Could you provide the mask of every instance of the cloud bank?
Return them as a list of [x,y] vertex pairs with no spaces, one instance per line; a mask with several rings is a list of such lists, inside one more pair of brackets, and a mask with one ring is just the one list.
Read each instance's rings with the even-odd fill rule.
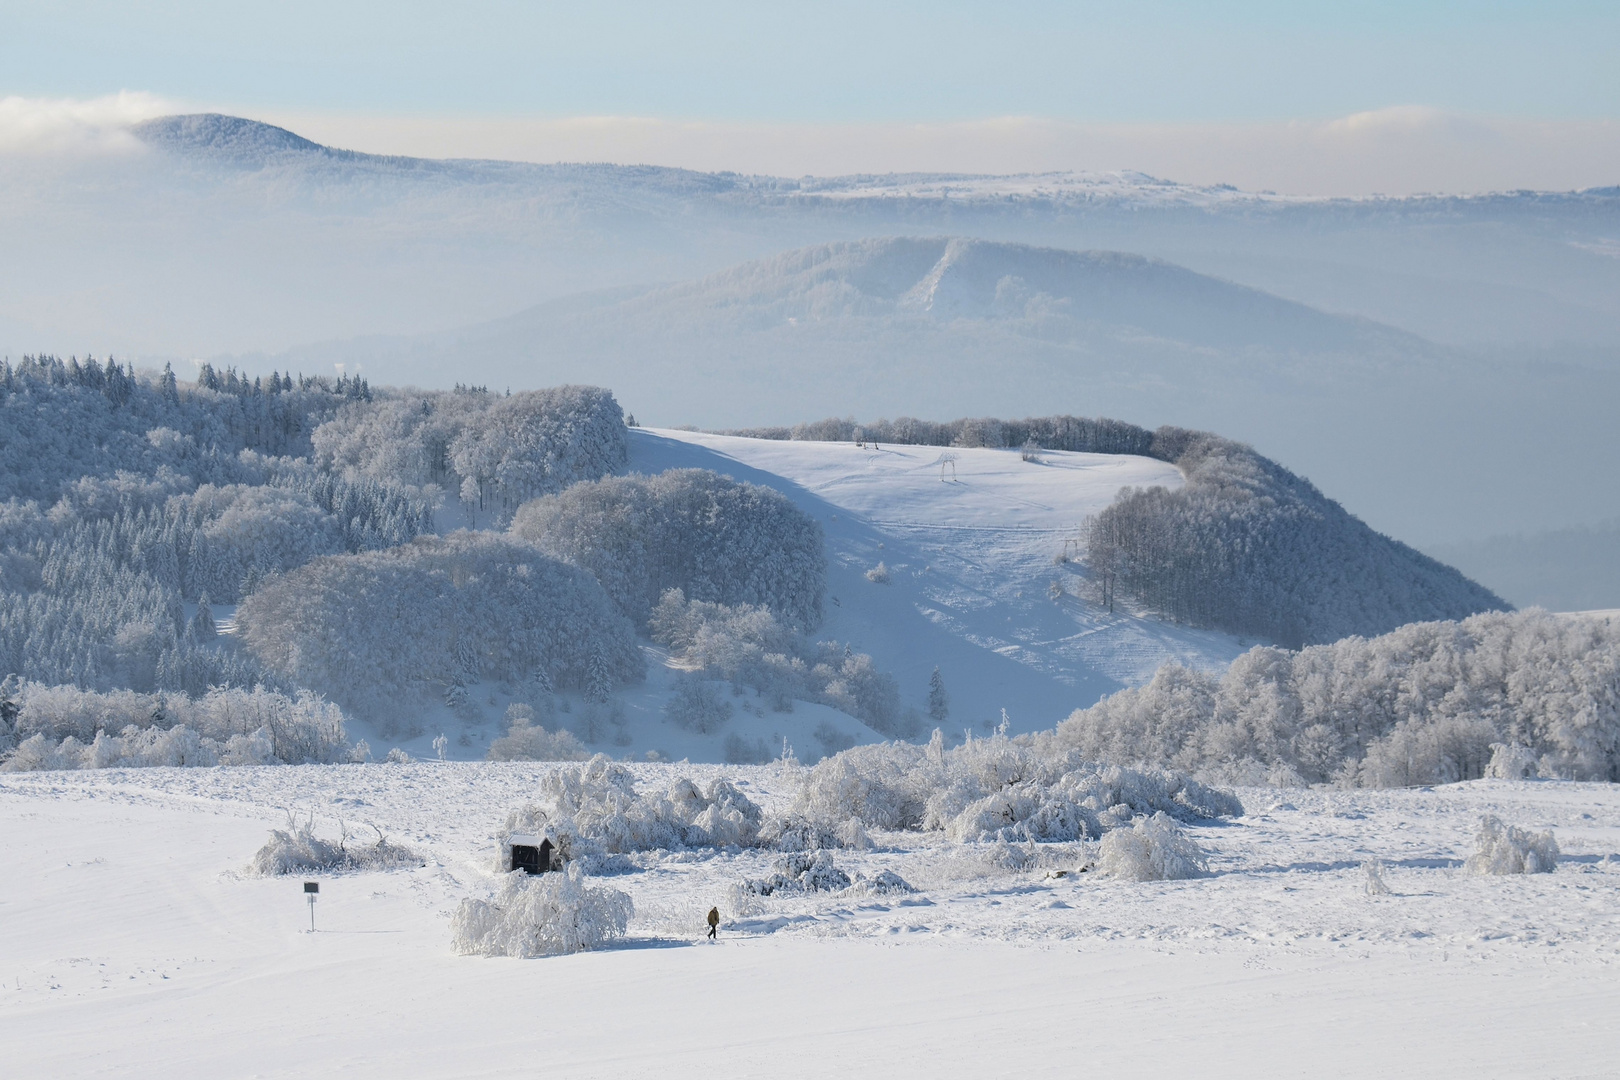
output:
[[127,130],[132,123],[183,110],[181,106],[151,94],[125,91],[89,99],[8,97],[0,98],[0,154],[19,156],[73,155],[131,151],[139,146]]

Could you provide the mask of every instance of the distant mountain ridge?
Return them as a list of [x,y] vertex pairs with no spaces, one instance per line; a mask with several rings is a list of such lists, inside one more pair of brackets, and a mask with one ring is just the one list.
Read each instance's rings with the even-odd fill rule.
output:
[[213,154],[247,158],[282,153],[353,154],[349,151],[334,150],[280,127],[256,121],[220,114],[189,114],[160,117],[134,124],[131,131],[145,143],[173,153],[186,154]]
[[1322,374],[1322,357],[1337,356],[1353,367],[1373,356],[1400,367],[1442,351],[1415,336],[1359,318],[1334,315],[1152,258],[1112,251],[1071,251],[960,237],[886,237],[818,245],[747,263],[691,282],[603,291],[550,301],[503,319],[412,339],[388,338],[331,343],[296,350],[278,359],[282,365],[353,363],[392,381],[425,381],[436,371],[476,366],[496,383],[564,382],[588,377],[654,392],[664,409],[698,422],[716,422],[713,404],[752,401],[755,417],[771,411],[772,386],[799,385],[791,407],[837,409],[839,395],[867,391],[877,412],[933,407],[905,389],[915,378],[967,381],[993,356],[995,376],[1005,384],[1094,387],[1208,377],[1242,354],[1255,363]]
[[382,167],[402,167],[415,172],[438,169],[487,170],[563,178],[580,174],[637,182],[664,181],[674,188],[800,202],[846,203],[853,200],[892,204],[910,202],[1039,203],[1080,207],[1123,203],[1196,208],[1245,207],[1252,208],[1331,207],[1343,212],[1420,210],[1432,214],[1457,205],[1546,207],[1551,204],[1604,207],[1620,202],[1620,185],[1569,191],[1514,190],[1468,195],[1326,197],[1243,190],[1228,184],[1188,184],[1132,170],[989,174],[941,172],[859,173],[829,176],[781,177],[725,171],[707,172],[676,167],[578,162],[537,163],[495,159],[446,159],[376,154],[327,146],[270,123],[225,114],[207,113],[164,116],[137,123],[130,130],[143,142],[174,155],[271,163],[293,154]]

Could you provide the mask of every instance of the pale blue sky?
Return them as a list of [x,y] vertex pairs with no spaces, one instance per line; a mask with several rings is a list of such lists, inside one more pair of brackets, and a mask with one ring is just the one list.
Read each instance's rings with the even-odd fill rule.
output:
[[390,2],[173,3],[0,1],[0,95],[90,97],[128,88],[182,101],[262,109],[475,115],[620,115],[771,123],[932,122],[1015,115],[1110,123],[1181,123],[1321,119],[1404,104],[1481,115],[1588,120],[1620,117],[1620,2],[1588,0],[1471,3],[1151,2],[995,4],[950,2],[708,3]]

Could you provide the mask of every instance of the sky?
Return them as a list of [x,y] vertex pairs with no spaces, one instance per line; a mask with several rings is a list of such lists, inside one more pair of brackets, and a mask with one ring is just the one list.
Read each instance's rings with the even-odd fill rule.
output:
[[1453,3],[1188,2],[1094,3],[734,3],[364,2],[206,3],[0,2],[0,97],[38,104],[104,101],[121,92],[169,109],[225,111],[283,123],[320,140],[380,152],[550,160],[610,160],[787,174],[946,169],[988,172],[1136,168],[1184,180],[1323,194],[1495,187],[1581,187],[1620,181],[1620,3],[1572,0]]

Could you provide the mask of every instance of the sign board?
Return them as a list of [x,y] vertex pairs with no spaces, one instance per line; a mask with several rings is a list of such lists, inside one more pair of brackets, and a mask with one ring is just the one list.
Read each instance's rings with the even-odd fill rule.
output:
[[303,887],[304,894],[317,894],[320,890],[319,883],[315,882],[304,882]]

